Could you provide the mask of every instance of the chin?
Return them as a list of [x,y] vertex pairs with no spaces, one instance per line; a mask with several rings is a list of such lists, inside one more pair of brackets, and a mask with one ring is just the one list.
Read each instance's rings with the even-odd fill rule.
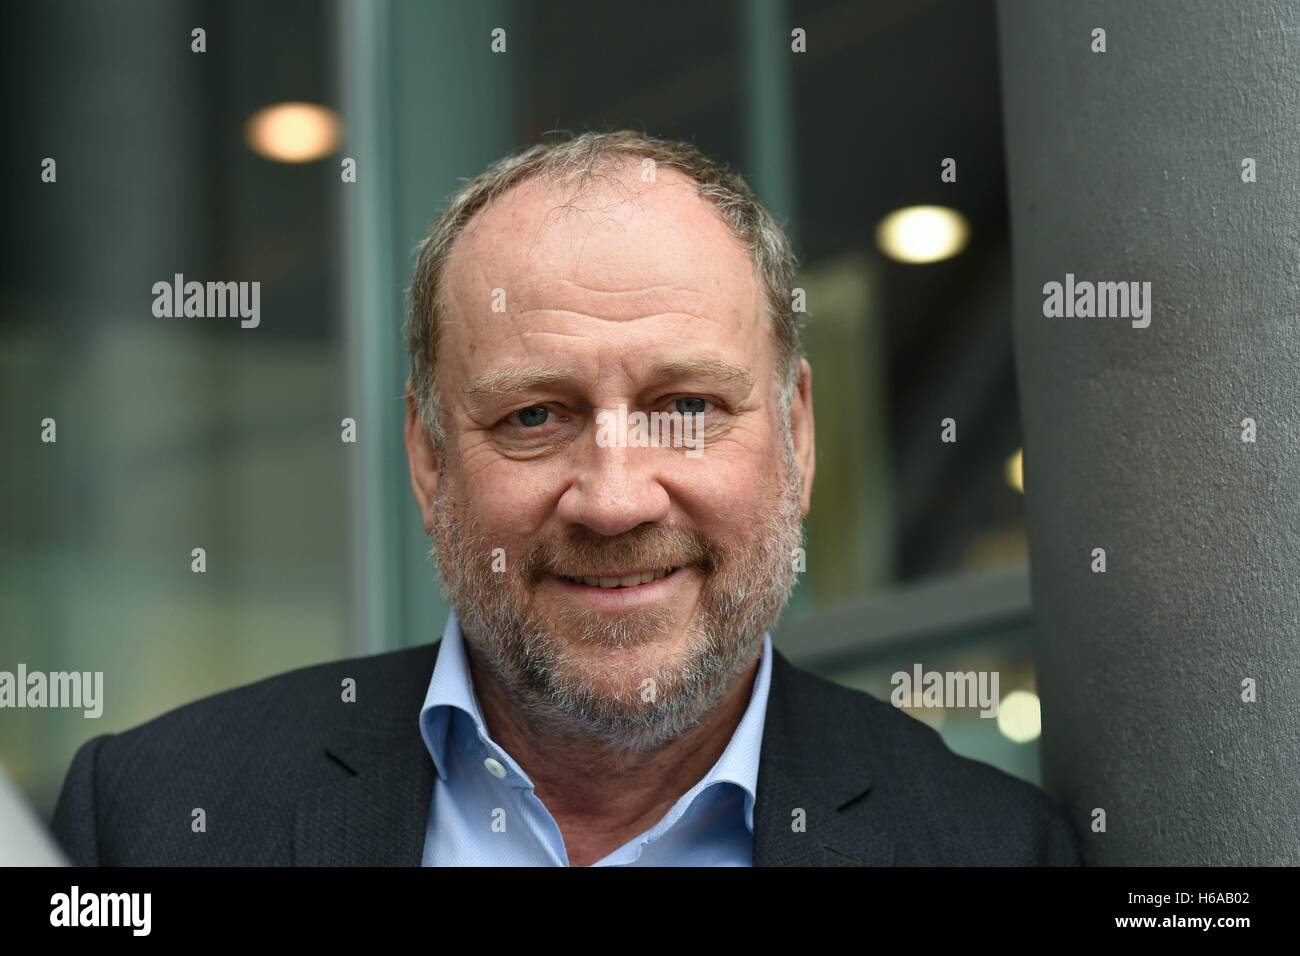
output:
[[616,627],[600,635],[585,633],[573,634],[562,627],[557,631],[557,648],[565,658],[591,672],[593,676],[629,674],[635,673],[639,678],[678,663],[687,655],[689,638],[677,627],[654,634],[619,634]]
[[557,636],[556,648],[571,681],[587,686],[601,697],[641,696],[645,680],[673,681],[688,656],[689,638],[676,627],[668,632],[653,638],[624,643],[608,642],[560,632]]

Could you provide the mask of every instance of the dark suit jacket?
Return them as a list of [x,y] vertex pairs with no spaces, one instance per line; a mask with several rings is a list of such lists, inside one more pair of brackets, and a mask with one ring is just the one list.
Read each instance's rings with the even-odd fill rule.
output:
[[[438,650],[437,644],[301,669],[187,705],[128,732],[91,739],[76,754],[55,810],[52,830],[75,864],[87,865],[420,865],[435,771],[418,729],[418,717]],[[761,753],[754,821],[754,865],[1076,865],[1077,841],[1067,821],[1041,791],[994,768],[950,753],[936,732],[888,704],[798,670],[777,652],[774,659]],[[356,702],[342,702],[343,679],[356,680]],[[206,833],[191,829],[197,807],[206,815]],[[796,808],[805,810],[806,830],[792,828]]]

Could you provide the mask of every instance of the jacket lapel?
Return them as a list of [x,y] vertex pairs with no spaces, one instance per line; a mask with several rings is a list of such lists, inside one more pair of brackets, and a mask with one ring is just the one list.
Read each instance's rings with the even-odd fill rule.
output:
[[384,691],[374,709],[354,712],[332,730],[320,758],[334,763],[338,781],[308,792],[298,803],[294,832],[295,864],[313,866],[365,865],[372,866],[421,866],[427,824],[436,772],[418,728],[418,714],[437,653],[437,645],[416,650],[418,667],[404,654],[391,656],[393,672],[382,678]]
[[761,751],[754,822],[754,866],[890,865],[893,858],[893,839],[882,816],[871,811],[870,793],[873,783],[872,743],[866,722],[852,705],[852,692],[796,669],[783,655],[775,651]]

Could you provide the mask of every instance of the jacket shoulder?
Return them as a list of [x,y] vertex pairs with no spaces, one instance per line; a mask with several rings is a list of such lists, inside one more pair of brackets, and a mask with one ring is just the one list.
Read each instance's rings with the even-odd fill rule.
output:
[[[278,674],[177,707],[135,728],[116,735],[115,744],[124,748],[134,744],[155,746],[172,738],[189,745],[206,742],[239,743],[256,747],[279,744],[299,731],[312,735],[339,713],[339,705],[354,706],[367,717],[399,696],[410,697],[417,689],[422,696],[434,663],[435,645],[428,644],[396,651],[317,664]],[[343,680],[355,680],[355,700],[344,703]],[[267,717],[286,718],[268,726]]]
[[988,764],[954,753],[938,732],[906,712],[863,691],[853,689],[791,666],[800,697],[817,701],[822,721],[837,725],[834,747],[858,749],[872,781],[867,797],[845,811],[882,817],[895,836],[894,862],[901,865],[1079,865],[1078,840],[1062,810],[1040,788]]
[[[305,791],[328,783],[343,770],[323,757],[327,740],[340,729],[385,734],[405,724],[414,733],[420,703],[435,661],[436,644],[300,668],[186,704],[127,731],[93,738],[77,751],[56,806],[51,829],[75,864],[202,862],[249,864],[288,862],[295,802]],[[344,700],[344,680],[354,680],[354,700]],[[199,818],[207,830],[195,830]]]

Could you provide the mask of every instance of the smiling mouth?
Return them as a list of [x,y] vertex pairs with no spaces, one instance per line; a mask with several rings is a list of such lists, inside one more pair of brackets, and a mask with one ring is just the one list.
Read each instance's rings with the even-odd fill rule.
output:
[[575,585],[582,585],[604,589],[616,589],[637,587],[667,577],[679,570],[681,566],[635,572],[623,575],[589,575],[579,576],[557,575],[556,576]]

